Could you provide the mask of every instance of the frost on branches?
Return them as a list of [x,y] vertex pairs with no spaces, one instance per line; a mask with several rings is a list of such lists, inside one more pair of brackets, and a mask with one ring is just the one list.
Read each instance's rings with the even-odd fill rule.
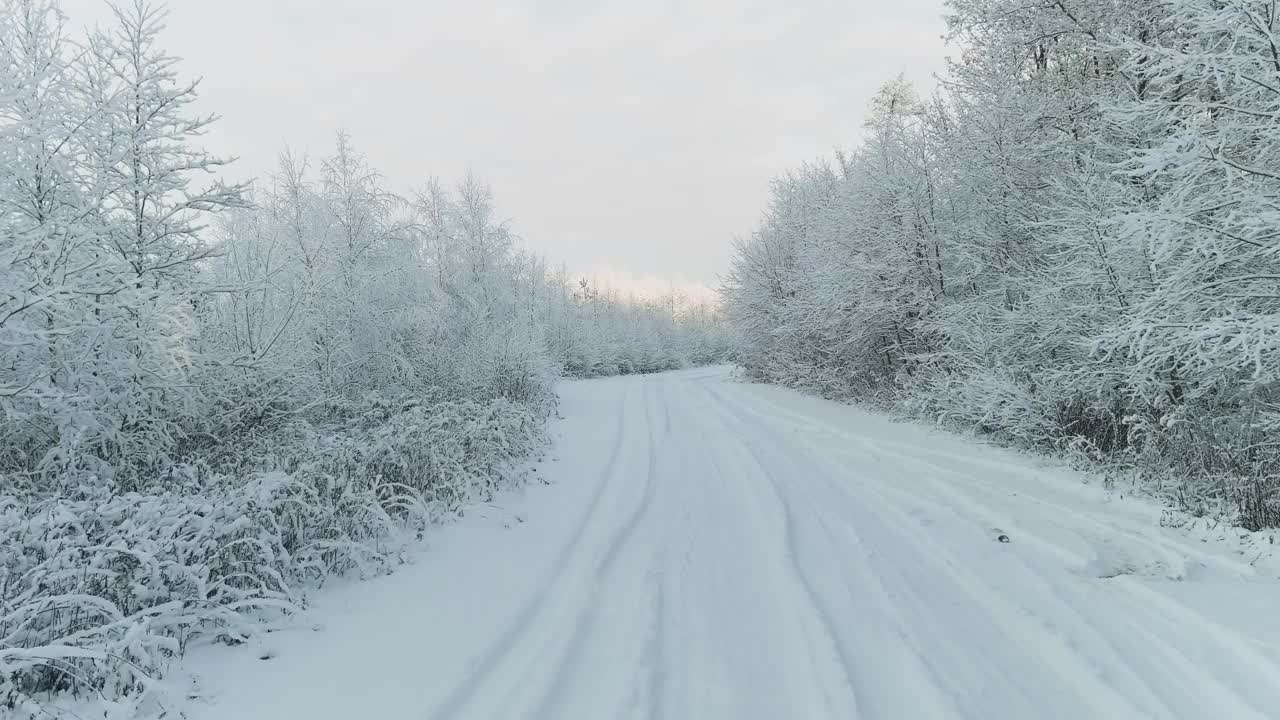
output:
[[1280,523],[1280,230],[1280,22],[1275,4],[1258,0],[1062,0],[1029,4],[1011,0],[949,0],[947,19],[955,56],[936,96],[922,101],[901,80],[888,83],[873,101],[863,143],[831,164],[811,165],[778,181],[766,219],[755,235],[739,243],[725,291],[727,313],[743,340],[741,360],[756,378],[887,403],[1021,444],[1077,454],[1133,475],[1193,512],[1224,512],[1251,528]]
[[0,0],[0,713],[43,716],[60,690],[136,708],[167,706],[164,667],[191,642],[236,642],[303,605],[304,591],[336,573],[385,573],[428,525],[523,479],[523,464],[541,450],[556,377],[655,371],[723,359],[730,338],[715,309],[671,297],[645,301],[617,297],[521,249],[483,182],[469,177],[451,191],[432,180],[410,198],[390,193],[345,135],[329,157],[314,160],[283,153],[276,173],[250,187],[207,181],[227,174],[225,161],[201,151],[195,141],[214,119],[191,112],[198,85],[181,79],[177,60],[159,47],[165,12],[144,0],[117,4],[110,24],[86,38],[71,38],[54,0]]

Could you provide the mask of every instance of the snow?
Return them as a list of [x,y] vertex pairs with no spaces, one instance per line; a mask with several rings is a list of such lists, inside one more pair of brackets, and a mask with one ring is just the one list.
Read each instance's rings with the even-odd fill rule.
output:
[[268,636],[265,646],[198,647],[185,660],[200,695],[188,712],[194,720],[401,718],[982,718],[1266,718],[1280,706],[1280,588],[1275,565],[1233,543],[1159,525],[1161,507],[1083,483],[1083,476],[1007,451],[779,388],[738,383],[725,368],[563,383],[556,455],[537,470],[549,480],[470,511],[463,520],[434,532],[411,565],[376,581],[333,584],[317,594],[309,622]]

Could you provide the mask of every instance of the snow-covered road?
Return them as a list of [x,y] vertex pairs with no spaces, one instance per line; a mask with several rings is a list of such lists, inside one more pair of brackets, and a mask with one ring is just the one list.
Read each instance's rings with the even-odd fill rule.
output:
[[1155,505],[1112,497],[1072,476],[1007,452],[781,389],[736,383],[724,368],[565,384],[557,456],[538,471],[553,480],[483,508],[432,536],[429,547],[396,576],[329,588],[317,595],[315,615],[325,626],[274,634],[266,648],[208,648],[187,662],[211,696],[192,710],[197,719],[267,720],[507,718],[590,719],[976,718],[1280,718],[1280,588],[1274,568],[1226,543],[1206,542],[1158,525]]

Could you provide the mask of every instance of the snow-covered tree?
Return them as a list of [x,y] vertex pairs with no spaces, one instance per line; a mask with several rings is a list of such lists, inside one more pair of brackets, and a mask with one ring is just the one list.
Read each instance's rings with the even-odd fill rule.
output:
[[[81,91],[95,111],[84,124],[82,181],[97,203],[98,249],[110,262],[95,273],[94,308],[98,331],[86,339],[96,364],[93,382],[82,390],[94,398],[93,420],[77,429],[114,470],[152,471],[167,463],[182,420],[197,412],[200,399],[191,379],[191,369],[201,360],[193,355],[194,316],[208,299],[200,277],[200,263],[212,256],[215,250],[203,232],[209,213],[242,204],[242,188],[215,181],[201,187],[199,177],[219,170],[226,162],[197,148],[198,139],[214,118],[195,115],[190,106],[195,99],[196,83],[184,83],[177,77],[176,60],[157,45],[165,13],[144,0],[129,5],[113,6],[113,24],[92,36],[80,62]],[[140,478],[121,478],[136,485]]]
[[1109,118],[1143,140],[1129,149],[1119,166],[1123,176],[1143,189],[1138,202],[1115,205],[1109,216],[1127,252],[1145,259],[1142,292],[1132,294],[1132,310],[1098,339],[1101,353],[1124,366],[1123,382],[1149,411],[1135,415],[1141,431],[1149,435],[1167,430],[1206,449],[1211,465],[1224,464],[1237,473],[1265,474],[1276,456],[1268,438],[1280,429],[1280,235],[1280,130],[1274,121],[1280,111],[1280,19],[1272,3],[1253,0],[1155,2],[1149,30],[1113,41],[1123,61],[1121,69],[1141,89],[1109,107]]
[[1280,519],[1277,489],[1263,481],[1279,457],[1266,436],[1277,429],[1277,296],[1275,128],[1280,70],[1275,60],[1276,12],[1261,0],[1051,0],[951,0],[946,7],[949,37],[958,52],[933,99],[922,103],[900,80],[888,83],[871,102],[867,131],[858,147],[837,157],[836,171],[811,167],[780,180],[760,231],[738,245],[725,288],[725,308],[742,342],[740,359],[755,376],[832,393],[897,402],[916,412],[998,434],[1012,441],[1115,460],[1149,475],[1180,477],[1180,498],[1233,498],[1252,523]]
[[84,393],[82,384],[96,369],[80,346],[97,321],[88,297],[106,263],[98,251],[97,205],[83,186],[76,155],[84,128],[103,109],[85,105],[78,91],[62,15],[53,3],[33,0],[7,0],[0,7],[0,421],[3,462],[9,469],[37,470],[49,459],[50,446],[63,446],[84,413],[93,413],[93,400]]

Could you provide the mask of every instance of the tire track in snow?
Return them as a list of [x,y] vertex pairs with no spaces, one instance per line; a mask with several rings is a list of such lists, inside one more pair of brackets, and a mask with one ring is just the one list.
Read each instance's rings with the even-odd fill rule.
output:
[[[884,454],[894,461],[930,470],[942,476],[964,478],[967,482],[966,489],[983,490],[986,495],[999,501],[1007,500],[1007,488],[1001,488],[984,480],[972,470],[976,467],[1002,475],[1015,474],[1023,477],[1033,485],[1017,495],[1019,502],[1040,505],[1054,512],[1046,517],[1071,517],[1072,521],[1091,525],[1105,535],[1121,534],[1138,544],[1161,553],[1180,555],[1250,576],[1256,575],[1252,567],[1160,537],[1153,531],[1136,532],[1080,514],[1077,510],[1046,499],[1033,492],[1039,488],[1056,490],[1055,483],[1043,480],[1024,466],[1012,462],[982,458],[933,448],[923,443],[909,443],[882,438],[873,441],[864,435],[849,432],[823,420],[798,413],[766,398],[761,392],[749,392],[752,385],[738,384],[753,401],[768,407],[773,416],[751,407],[748,411],[766,420],[777,422],[777,416],[791,419],[793,431],[803,430],[837,437],[865,447],[877,462],[883,460],[876,455]],[[1007,452],[1004,448],[975,441],[975,446],[988,448],[993,452]],[[952,442],[958,439],[930,430],[926,436],[940,436]],[[1059,524],[1067,532],[1080,532],[1078,527]],[[838,447],[833,451],[847,454],[854,451]],[[1097,539],[1086,535],[1087,540]]]
[[[952,718],[961,715],[956,697],[946,689],[934,663],[908,630],[908,624],[881,578],[867,562],[850,564],[846,546],[856,551],[851,556],[870,561],[876,554],[863,539],[857,527],[838,512],[840,503],[818,497],[810,483],[792,481],[787,485],[801,494],[826,539],[832,554],[846,559],[833,573],[845,590],[847,599],[852,603],[870,589],[879,600],[874,611],[892,620],[893,631],[889,640],[904,653],[903,662],[911,666],[916,676],[911,699],[916,717]],[[813,450],[805,455],[788,449],[784,443],[762,443],[758,446],[772,448],[793,472],[788,476],[798,480],[806,476],[823,478],[823,487],[831,488],[823,473],[814,469]],[[716,388],[709,388],[729,414],[730,419],[741,428],[748,428],[746,417],[770,418],[725,397]],[[902,705],[879,701],[881,688],[866,687],[864,682],[857,685],[864,688],[857,696],[867,699],[866,706],[881,708],[881,714],[872,717],[892,716],[901,712]],[[780,436],[762,422],[758,427],[759,438]],[[856,585],[848,576],[850,567],[858,576]],[[844,534],[844,542],[838,541],[837,532]],[[855,668],[860,664],[855,660],[848,663]],[[850,645],[848,655],[856,655]],[[857,633],[858,642],[866,638]],[[835,515],[835,526],[829,521]],[[836,639],[843,644],[843,635]]]
[[[1028,634],[1051,637],[1056,641],[1048,648],[1040,642],[1041,658],[1057,669],[1060,677],[1072,679],[1088,688],[1077,694],[1093,703],[1096,698],[1109,696],[1109,705],[1113,707],[1116,702],[1127,704],[1128,700],[1102,681],[1090,666],[1071,649],[1070,642],[1030,609],[1007,599],[1007,589],[995,586],[969,569],[951,549],[936,541],[928,531],[908,532],[903,529],[912,526],[911,516],[903,511],[884,493],[898,491],[834,463],[807,440],[798,437],[799,444],[808,448],[812,456],[830,472],[818,473],[827,486],[848,499],[840,516],[853,529],[852,519],[860,516],[865,524],[878,526],[886,544],[901,548],[917,547],[929,551],[917,554],[941,576],[946,577],[978,607],[982,608],[995,627],[1003,627],[1010,638]],[[905,590],[915,596],[923,607],[928,604],[901,570],[898,563],[879,563],[881,572],[899,577]],[[856,480],[861,489],[872,494],[879,502],[870,503],[854,494],[850,485],[832,481],[832,474]],[[1005,680],[1012,686],[1021,687],[1018,679],[1001,668]],[[894,516],[898,522],[890,523],[878,517],[882,512]],[[1035,704],[1034,691],[1026,690],[1029,704]],[[1137,708],[1130,708],[1135,712],[1128,717],[1138,717]],[[874,513],[863,509],[874,507]]]
[[647,690],[646,717],[650,720],[660,720],[665,717],[664,710],[667,703],[666,684],[666,665],[668,661],[667,624],[667,594],[665,577],[660,569],[654,586],[653,613],[653,622],[649,645],[646,652],[649,669],[649,685]]
[[586,553],[588,545],[583,542],[588,529],[599,520],[602,501],[611,487],[617,483],[627,442],[631,435],[627,430],[628,398],[632,393],[630,387],[624,394],[619,410],[615,438],[601,482],[593,493],[580,523],[558,555],[550,576],[530,602],[525,605],[507,626],[472,665],[466,676],[427,717],[433,720],[451,720],[461,712],[498,670],[502,664],[536,627],[535,619],[547,612],[548,601],[552,593],[563,586],[562,580],[570,574],[570,567],[578,557]]
[[[669,550],[663,537],[663,543],[656,549],[650,586],[653,590],[653,616],[649,639],[645,654],[649,670],[649,682],[647,690],[646,717],[650,720],[659,720],[664,717],[663,712],[667,703],[666,676],[668,657],[667,600],[666,566],[669,562]],[[661,439],[665,441],[671,433],[670,395],[668,384],[661,385],[663,420]],[[656,442],[650,437],[650,476],[656,468],[657,449]]]
[[[1257,573],[1253,567],[1243,562],[1202,551],[1187,543],[1179,543],[1171,538],[1161,538],[1159,528],[1132,530],[1101,521],[1079,513],[1068,507],[1026,492],[1019,492],[1016,504],[1034,505],[1046,512],[1037,515],[1038,519],[1051,523],[1066,533],[1074,534],[1092,545],[1102,538],[1118,536],[1166,561],[1173,557],[1181,563],[1191,560],[1206,567],[1213,567],[1245,577],[1256,577]],[[958,475],[966,480],[965,490],[979,493],[992,503],[1007,507],[1009,499],[1007,488],[1000,488],[966,471],[951,471],[950,475]],[[949,487],[948,492],[975,507],[990,508]],[[916,464],[940,472],[944,469],[928,460],[917,460]],[[1082,526],[1088,526],[1097,532],[1085,535]],[[913,462],[908,456],[895,454],[902,461]],[[934,485],[943,485],[934,479]]]
[[[848,580],[845,569],[848,557],[838,568],[828,568],[842,583],[850,600],[860,596],[869,586],[882,601],[875,610],[894,619],[898,644],[907,654],[905,661],[915,667],[915,691],[927,693],[927,698],[917,695],[911,698],[919,717],[951,718],[959,714],[955,698],[946,692],[928,657],[910,637],[903,616],[897,610],[880,578],[868,568],[861,573],[864,584],[855,587]],[[834,618],[838,614],[828,606],[823,612],[858,703],[869,708],[887,705],[878,701],[881,689],[863,682],[857,671],[860,664],[856,647],[867,638],[855,633],[853,643],[835,628]],[[752,456],[758,466],[763,467],[763,462],[753,447],[785,447],[780,444],[752,441],[767,437],[779,437],[762,425],[759,438],[748,437],[742,432],[747,426],[743,418],[731,409],[738,405],[729,401],[713,388],[706,388],[721,406],[723,416],[738,428],[744,450]],[[806,493],[805,499],[817,519],[829,544],[832,555],[845,557],[844,548],[837,544],[830,525],[825,518],[832,506]],[[873,554],[864,544],[852,524],[840,521],[839,526],[849,534],[850,543],[859,551],[854,555],[869,559]],[[803,476],[811,461],[808,457],[791,455],[784,458],[792,477]],[[803,577],[816,605],[826,605],[819,599],[823,596],[806,576],[797,559],[796,570]],[[777,481],[770,477],[779,498],[784,497]],[[790,502],[783,500],[786,504],[794,526],[794,514]],[[805,485],[800,482],[792,482],[787,485],[796,489]],[[901,705],[889,712],[901,712]],[[793,533],[791,541],[793,546],[797,543]]]
[[[877,483],[831,461],[824,451],[801,434],[794,434],[795,444],[806,450],[805,456],[825,470],[813,474],[838,495],[846,498],[838,518],[854,533],[858,532],[852,518],[861,517],[861,524],[879,526],[882,543],[894,548],[918,548],[931,551],[918,553],[917,565],[930,565],[939,576],[947,577],[988,619],[994,628],[1001,628],[1009,639],[1038,635],[1053,642],[1040,644],[1042,660],[1057,668],[1060,677],[1069,678],[1080,690],[1075,696],[1093,705],[1097,714],[1105,708],[1128,705],[1128,699],[1098,677],[1095,670],[1072,650],[1069,640],[1050,628],[1050,624],[1027,608],[1007,600],[1004,592],[968,569],[948,548],[935,541],[927,532],[907,533],[902,528],[911,527],[910,516],[902,511],[882,492]],[[923,597],[899,567],[903,563],[886,563],[872,553],[871,560],[878,566],[881,577],[896,577],[907,594],[926,612],[931,598]],[[990,666],[1001,674],[1007,686],[1021,688],[1028,708],[1035,705],[1034,691],[1026,688],[1003,667]],[[875,496],[877,502],[871,503],[853,494],[849,485],[832,481],[832,475],[858,480],[859,487]],[[735,402],[737,409],[769,421],[769,415]],[[889,513],[900,519],[898,523],[886,523],[877,513]],[[980,650],[982,642],[957,644]],[[1138,709],[1130,706],[1130,717],[1140,717]],[[972,717],[982,717],[983,713],[979,712]]]
[[[1038,689],[1026,686],[1023,678],[994,658],[983,658],[984,642],[999,647],[1016,648],[1030,644],[1038,649],[1034,656],[1021,650],[1017,664],[1038,661],[1054,669],[1059,679],[1075,689],[1071,695],[1086,705],[1090,717],[1106,717],[1107,708],[1126,707],[1124,717],[1149,717],[1130,705],[1129,699],[1105,681],[1096,668],[1075,652],[1069,639],[1055,630],[1050,622],[1023,605],[1010,601],[1006,588],[995,586],[961,564],[948,548],[933,540],[927,532],[908,533],[910,518],[881,497],[873,512],[855,512],[847,509],[857,503],[849,502],[843,515],[858,519],[858,526],[848,519],[851,528],[859,526],[872,528],[883,544],[897,548],[917,547],[911,567],[927,570],[929,588],[902,571],[907,562],[902,559],[892,560],[874,554],[872,561],[883,578],[896,578],[901,592],[926,616],[935,604],[941,587],[947,586],[987,623],[997,634],[958,638],[954,645],[973,656],[972,660],[984,659],[986,672],[1000,677],[1005,687],[1018,688],[1030,709],[1043,701]],[[964,715],[981,719],[986,712],[975,708]],[[879,514],[892,515],[898,522],[886,522]],[[958,630],[971,635],[970,628],[948,628],[953,634]],[[1015,662],[1015,658],[1004,658],[1008,662]]]
[[[1116,673],[1130,685],[1144,690],[1143,702],[1153,707],[1153,717],[1170,717],[1174,715],[1165,693],[1151,686],[1136,670],[1142,659],[1134,657],[1113,641],[1113,636],[1097,624],[1097,620],[1081,612],[1078,608],[1090,607],[1092,600],[1071,585],[1051,582],[1043,572],[1044,563],[1032,565],[1023,561],[1020,555],[1011,553],[1008,557],[1017,565],[1021,572],[1017,579],[1031,584],[1039,591],[1038,602],[1040,607],[1072,619],[1074,644],[1082,639],[1093,644],[1094,648],[1089,656],[1096,661],[1101,660],[1110,667],[1104,670],[1109,674]],[[966,516],[949,503],[911,494],[889,485],[880,485],[879,490],[897,495],[913,505],[927,507],[938,513],[951,516],[963,524],[972,525],[972,518]],[[1059,550],[1055,552],[1051,543],[1041,540],[1031,544],[1049,549],[1048,555],[1052,558],[1069,561],[1077,556]],[[1033,536],[1025,532],[1017,532],[1019,546],[1024,547]],[[930,531],[922,526],[921,533]],[[983,538],[987,537],[990,532],[983,532]]]
[[[881,484],[879,488],[962,519],[966,517],[958,508],[973,516],[982,517],[988,527],[993,523],[1018,528],[1017,536],[1074,567],[1078,576],[1090,577],[1084,560],[1036,534],[1035,527],[1050,526],[1092,548],[1094,555],[1089,564],[1097,560],[1099,546],[1112,547],[1118,537],[1129,547],[1121,553],[1134,553],[1168,569],[1164,577],[1170,581],[1182,580],[1188,559],[1242,578],[1257,576],[1253,568],[1241,560],[1217,556],[1158,535],[1158,530],[1131,531],[1088,517],[1058,504],[1020,492],[1011,500],[1009,492],[964,471],[951,471],[967,480],[965,491],[979,493],[987,502],[980,502],[939,478],[946,470],[932,462],[894,453],[896,461],[933,472],[925,478],[930,493],[947,499],[942,503],[926,494],[918,494]],[[1109,597],[1129,602],[1146,623],[1152,621],[1154,609],[1169,618],[1169,630],[1187,637],[1189,629],[1198,629],[1205,642],[1218,649],[1219,656],[1237,665],[1232,675],[1255,678],[1247,686],[1280,688],[1280,670],[1275,667],[1275,658],[1262,651],[1274,649],[1190,609],[1167,595],[1153,591],[1137,580],[1131,583],[1110,583]],[[1029,579],[1048,589],[1050,599],[1071,597],[1075,602],[1057,602],[1056,608],[1077,618],[1080,626],[1086,629],[1121,662],[1130,665],[1148,664],[1150,651],[1139,653],[1122,648],[1110,639],[1111,634],[1096,625],[1097,620],[1077,611],[1077,607],[1087,607],[1093,598],[1082,592],[1075,580],[1053,582],[1018,555],[1012,556]],[[1006,508],[1009,513],[1019,512],[1007,506],[1026,503],[1040,510],[1027,521],[1012,519],[1009,523],[994,519],[992,507]],[[1148,679],[1130,668],[1127,672],[1135,684],[1148,689],[1153,701],[1167,708],[1169,689],[1152,687]],[[1279,693],[1273,693],[1265,700],[1254,703],[1254,708],[1276,704]],[[1204,677],[1204,673],[1185,676],[1182,687],[1191,686]],[[1186,667],[1181,657],[1168,660],[1172,667]],[[1258,712],[1237,708],[1239,713]],[[1133,569],[1141,577],[1140,566]]]
[[[933,540],[928,532],[906,533],[901,529],[910,525],[910,518],[884,493],[901,494],[899,490],[861,477],[859,485],[881,499],[875,507],[898,520],[890,524],[876,517],[870,522],[879,523],[884,535],[898,535],[897,543],[917,542],[932,551],[924,555],[927,564],[956,583],[975,604],[989,606],[988,615],[1011,638],[1036,634],[1052,641],[1048,646],[1054,651],[1045,654],[1045,640],[1036,643],[1042,650],[1041,656],[1077,689],[1073,697],[1092,706],[1091,715],[1100,717],[1120,706],[1128,707],[1119,717],[1129,718],[1140,717],[1162,718],[1170,716],[1167,692],[1153,688],[1140,681],[1137,686],[1147,691],[1137,696],[1131,690],[1122,692],[1112,676],[1101,667],[1098,653],[1082,654],[1078,646],[1081,639],[1098,638],[1107,646],[1106,631],[1092,618],[1056,601],[1055,596],[1069,591],[1057,584],[1049,583],[1041,573],[1027,567],[1023,581],[1037,584],[1049,593],[1037,595],[1033,606],[1016,600],[1015,588],[993,585],[977,574],[947,546]],[[1115,652],[1111,656],[1124,675],[1133,678],[1141,677],[1138,668],[1150,663],[1147,657],[1137,658],[1127,653]],[[1239,704],[1237,696],[1226,693],[1214,705],[1231,708],[1227,717],[1252,717],[1253,710]],[[929,606],[930,599],[919,595],[896,563],[882,565],[882,572],[895,574],[922,607]],[[1008,670],[1000,669],[1010,685],[1022,688],[1029,707],[1041,701],[1035,688],[1023,688],[1022,682]],[[1060,621],[1063,615],[1074,621],[1063,627],[1043,613],[1052,608]],[[1187,675],[1186,682],[1205,688],[1204,679]],[[1159,652],[1159,648],[1148,645],[1145,653]],[[866,505],[850,493],[851,503]],[[1098,682],[1107,690],[1100,692]],[[974,717],[985,715],[980,710]]]
[[[839,667],[839,674],[843,687],[834,691],[829,687],[822,687],[829,710],[837,717],[845,714],[835,714],[836,695],[846,695],[853,718],[860,717],[856,669],[841,634],[834,630],[836,626],[829,608],[822,602],[811,581],[801,567],[797,549],[796,522],[791,503],[749,442],[731,430],[724,437],[731,437],[768,485],[772,495],[781,509],[778,522],[782,525],[783,554],[787,564],[786,573],[790,576],[792,584],[800,588],[802,597],[801,604],[807,606],[822,632],[822,642],[817,642],[811,637],[807,638],[811,663],[817,668],[821,663],[818,658],[817,645],[825,645],[829,651],[833,651]],[[704,394],[715,403],[722,427],[729,429],[734,420],[732,414],[726,414],[724,401],[713,391],[703,385]],[[757,508],[763,510],[757,499]]]
[[[1141,650],[1116,644],[1111,638],[1133,635],[1134,622],[1104,628],[1099,619],[1078,610],[1095,604],[1099,599],[1082,591],[1078,576],[1055,582],[1040,567],[1027,564],[1018,554],[1008,555],[1022,570],[1020,579],[1039,588],[1039,606],[1070,618],[1071,635],[1066,635],[1025,605],[1016,605],[1026,616],[1036,619],[1071,649],[1082,638],[1105,650],[1091,653],[1090,660],[1106,659],[1142,697],[1152,717],[1174,717],[1174,708],[1199,707],[1205,714],[1226,707],[1230,716],[1263,717],[1263,708],[1275,706],[1278,693],[1261,689],[1280,687],[1280,673],[1273,659],[1247,638],[1138,581],[1110,585],[1109,602],[1120,600],[1131,605],[1134,617],[1150,624],[1155,609],[1168,613],[1166,636],[1189,637],[1188,629],[1198,629],[1199,642],[1218,648],[1219,661],[1207,672],[1202,658],[1195,661],[1166,641],[1146,643]],[[1161,560],[1201,559],[1230,573],[1249,577],[1255,573],[1241,561],[1220,557],[1157,535],[1158,530],[1134,531],[1105,522],[1023,491],[1011,497],[1008,491],[956,467],[949,468],[892,449],[886,453],[895,463],[932,472],[927,491],[898,487],[860,475],[860,485],[878,495],[882,506],[906,521],[906,515],[887,494],[972,523],[972,515],[991,520],[991,506],[1033,505],[1033,523],[1051,525],[1093,548],[1117,535]],[[842,434],[868,450],[861,454],[848,448],[817,447],[807,436],[798,439],[838,473],[849,471],[830,462],[827,453],[883,465],[883,443],[855,435]],[[1036,535],[1032,528],[1019,526],[1018,535],[1070,567],[1079,557]],[[1230,687],[1213,675],[1223,663],[1232,666],[1231,677],[1252,679]],[[958,571],[966,565],[947,548],[934,543],[939,558]],[[1015,469],[1003,464],[968,462],[959,466],[990,465],[1005,473]],[[956,487],[941,481],[941,477],[959,477],[967,482]],[[959,488],[981,494],[988,504],[975,501]],[[742,407],[764,421],[772,418],[758,410]],[[1168,676],[1178,678],[1154,687],[1152,680]],[[1140,633],[1150,637],[1162,637],[1144,627]],[[1215,699],[1201,699],[1207,685]],[[950,499],[943,503],[929,493]],[[849,495],[855,505],[866,505]]]
[[[899,666],[897,675],[913,674],[916,680],[912,689],[916,694],[910,700],[918,717],[945,720],[963,715],[954,694],[947,691],[937,668],[926,652],[908,630],[907,622],[880,576],[866,562],[860,564],[856,583],[844,574],[838,575],[850,601],[870,591],[875,597],[877,611],[892,627],[889,647],[902,653],[901,663],[909,667]],[[809,498],[810,508],[833,549],[837,546],[837,533],[842,533],[848,546],[864,559],[871,558],[871,552],[852,524],[838,522],[833,526],[827,516],[827,510],[820,506],[817,500]],[[905,703],[901,702],[874,703],[868,700],[867,705],[882,708],[878,717],[890,717],[901,710]],[[877,698],[876,694],[864,692],[863,698]]]
[[626,546],[631,543],[640,524],[650,513],[657,486],[656,472],[657,456],[653,415],[648,390],[654,383],[643,378],[641,382],[648,450],[646,477],[641,499],[609,542],[599,563],[595,568],[589,596],[591,600],[584,615],[574,624],[570,640],[553,676],[553,682],[531,717],[553,719],[566,717],[560,709],[573,682],[589,674],[582,671],[584,644],[597,633],[602,602],[607,591],[606,582],[615,570],[618,557]]

